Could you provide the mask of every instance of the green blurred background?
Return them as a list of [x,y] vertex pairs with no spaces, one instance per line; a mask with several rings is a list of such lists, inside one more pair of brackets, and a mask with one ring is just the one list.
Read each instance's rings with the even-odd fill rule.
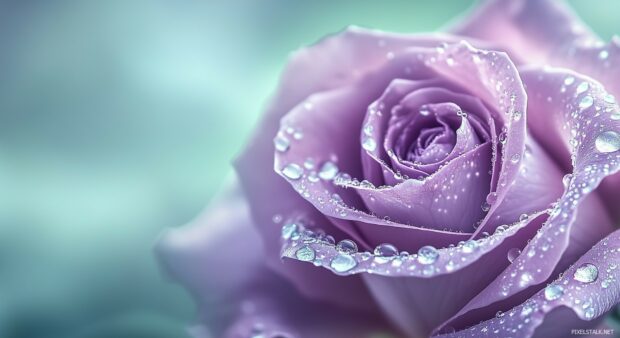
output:
[[[0,337],[184,337],[183,327],[194,317],[194,304],[184,290],[163,277],[152,254],[152,246],[162,229],[185,224],[207,203],[231,169],[230,161],[243,146],[275,84],[289,52],[350,24],[402,32],[433,31],[470,6],[472,1],[339,1],[245,0],[213,1],[110,0],[104,1],[0,1],[0,10],[0,200]],[[585,20],[606,39],[619,30],[620,1],[571,1]]]

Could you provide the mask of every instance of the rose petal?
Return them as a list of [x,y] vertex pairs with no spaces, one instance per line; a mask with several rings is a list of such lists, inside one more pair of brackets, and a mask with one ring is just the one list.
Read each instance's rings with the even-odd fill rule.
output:
[[[467,329],[450,334],[436,336],[445,338],[470,337],[566,337],[572,334],[571,330],[592,327],[596,324],[595,320],[620,303],[620,249],[620,230],[617,230],[601,241],[578,260],[558,279],[526,301],[507,312]],[[596,271],[596,278],[592,272],[592,267],[589,267],[589,273],[579,279],[574,278],[577,269],[583,268],[588,264],[592,265]]]
[[409,335],[428,335],[436,326],[455,313],[509,264],[506,253],[513,248],[522,248],[536,232],[547,217],[546,213],[542,212],[511,226],[505,230],[480,240],[462,243],[458,246],[438,249],[435,261],[418,256],[376,257],[368,253],[342,254],[334,246],[303,237],[284,241],[283,256],[288,258],[299,259],[299,252],[312,251],[317,258],[312,262],[343,275],[362,274],[378,301],[399,327]]
[[[504,271],[483,291],[458,313],[459,324],[451,326],[457,327],[464,322],[470,322],[481,316],[476,314],[467,319],[462,316],[474,309],[497,308],[500,301],[506,299],[508,305],[515,301],[512,297],[533,286],[543,283],[555,273],[581,255],[597,241],[614,230],[613,224],[596,195],[590,195],[604,177],[620,170],[619,158],[620,152],[601,152],[596,145],[600,134],[606,131],[620,132],[620,123],[612,120],[599,112],[607,94],[600,84],[588,78],[565,70],[548,68],[544,70],[533,68],[523,70],[521,74],[530,93],[528,106],[534,134],[541,133],[554,135],[568,144],[572,134],[575,136],[574,171],[566,189],[546,224],[511,265]],[[567,77],[574,77],[575,83],[567,88],[564,82]],[[587,95],[586,104],[592,98],[592,106],[579,105]],[[521,283],[523,272],[528,272],[527,283]],[[577,89],[586,87],[580,83],[588,83],[588,90],[584,91]]]
[[309,95],[313,93],[349,85],[380,65],[386,62],[388,53],[400,51],[412,45],[423,46],[434,46],[445,40],[450,41],[455,38],[439,35],[419,36],[396,34],[391,34],[351,27],[341,33],[325,38],[314,45],[301,49],[293,54],[282,76],[278,90],[266,110],[264,117],[250,141],[248,146],[234,164],[250,205],[253,220],[257,226],[267,249],[267,259],[272,267],[281,274],[290,278],[304,290],[322,299],[336,300],[341,296],[331,294],[330,290],[294,271],[295,267],[289,267],[279,263],[279,247],[280,229],[271,221],[274,216],[288,217],[290,213],[300,213],[313,220],[335,236],[356,238],[361,244],[364,240],[361,235],[356,233],[356,229],[341,222],[339,228],[349,232],[345,235],[301,197],[279,176],[273,171],[274,151],[273,137],[278,131],[280,118]]
[[[265,256],[259,236],[249,216],[247,202],[242,196],[237,183],[233,182],[231,187],[223,193],[192,223],[181,228],[169,230],[163,234],[157,245],[157,253],[162,264],[173,278],[189,289],[199,302],[200,326],[194,329],[195,336],[232,337],[249,336],[259,330],[266,334],[281,334],[292,336],[357,336],[365,333],[389,330],[373,306],[355,306],[347,309],[337,306],[314,302],[305,298],[289,283],[272,272],[265,264]],[[368,298],[365,289],[356,277],[344,278],[316,269],[309,269],[313,272],[310,278],[322,288],[332,289],[350,298]],[[331,276],[331,281],[320,278],[322,272]],[[359,318],[365,318],[362,325],[358,322]]]
[[567,50],[578,43],[589,44],[599,40],[595,34],[584,24],[564,1],[548,0],[529,1],[525,0],[490,0],[477,7],[456,24],[447,30],[453,33],[487,41],[497,44],[509,52],[512,58],[520,63],[544,63],[554,54],[559,56],[566,55]]
[[[595,79],[603,84],[610,95],[605,98],[606,103],[613,103],[617,100],[620,100],[620,77],[617,70],[620,66],[620,37],[616,36],[607,44],[598,43],[585,45],[576,45],[567,53],[561,57],[558,55],[549,60],[550,64],[568,68],[589,76]],[[620,208],[615,207],[618,202],[618,196],[617,192],[620,185],[620,175],[609,175],[602,183],[599,189],[604,198],[603,199],[616,221],[620,220]],[[603,112],[613,119],[620,119],[620,111],[614,110],[611,104],[603,108]]]

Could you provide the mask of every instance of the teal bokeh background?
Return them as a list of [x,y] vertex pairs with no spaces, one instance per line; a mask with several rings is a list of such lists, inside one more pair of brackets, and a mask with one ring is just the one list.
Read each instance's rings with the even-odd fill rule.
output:
[[[183,289],[162,277],[152,254],[152,246],[162,229],[187,223],[207,203],[231,168],[229,162],[244,144],[275,84],[289,52],[350,24],[401,32],[434,31],[470,6],[472,1],[337,1],[243,0],[215,1],[112,0],[106,1],[2,1],[0,5],[0,193],[0,337],[183,337],[183,326],[192,320],[195,306]],[[620,1],[570,1],[586,21],[606,39],[620,31],[616,13],[620,12]]]

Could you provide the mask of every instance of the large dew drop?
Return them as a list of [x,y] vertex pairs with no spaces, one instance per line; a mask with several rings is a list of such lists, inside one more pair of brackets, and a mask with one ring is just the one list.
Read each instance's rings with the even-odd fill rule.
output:
[[373,138],[369,137],[365,137],[363,141],[362,142],[362,147],[366,150],[371,152],[375,150],[377,145],[375,140]]
[[392,257],[398,255],[398,251],[396,247],[390,244],[385,243],[378,245],[374,250],[374,254],[375,256],[384,257]]
[[278,135],[273,139],[274,145],[276,150],[280,152],[285,152],[289,149],[290,145],[290,141],[285,137],[282,135]]
[[334,271],[341,273],[348,271],[355,267],[357,263],[353,257],[349,255],[345,254],[339,254],[331,261],[330,266]]
[[594,102],[593,97],[589,95],[587,95],[583,97],[579,103],[579,108],[583,110],[588,108],[591,107]]
[[546,300],[550,301],[555,300],[559,298],[563,295],[564,291],[563,287],[559,285],[555,284],[551,284],[545,288],[544,295]]
[[354,241],[347,239],[345,239],[341,241],[336,245],[336,250],[337,250],[342,253],[350,254],[355,253],[358,251],[358,247]]
[[432,246],[425,246],[421,248],[420,248],[418,252],[418,255],[417,260],[422,264],[432,264],[437,260],[439,256],[439,251],[438,253],[437,249]]
[[296,251],[296,257],[298,260],[307,262],[312,261],[315,259],[315,251],[310,247],[306,245]]
[[335,178],[339,171],[339,170],[336,164],[330,161],[327,161],[322,165],[318,174],[319,177],[324,180],[331,180]]
[[592,283],[597,279],[598,275],[598,268],[594,265],[590,263],[587,263],[580,266],[575,272],[573,278],[578,281],[584,283]]
[[614,152],[620,150],[620,134],[614,131],[606,131],[601,133],[596,137],[595,142],[595,146],[598,152],[607,153]]
[[290,179],[295,180],[300,179],[303,174],[303,168],[296,164],[292,163],[285,166],[282,170],[282,172],[284,176]]

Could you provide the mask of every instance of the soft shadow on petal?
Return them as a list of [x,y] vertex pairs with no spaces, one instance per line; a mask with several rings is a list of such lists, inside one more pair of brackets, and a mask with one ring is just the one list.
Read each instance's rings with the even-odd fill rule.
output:
[[509,52],[512,58],[519,63],[546,63],[551,56],[555,54],[559,56],[565,55],[569,48],[577,43],[588,44],[600,41],[596,35],[587,27],[567,4],[561,0],[488,0],[473,8],[471,12],[456,20],[455,24],[447,28],[449,32],[482,40],[497,44]]
[[555,281],[523,303],[504,313],[499,313],[496,317],[478,324],[470,328],[453,333],[437,336],[442,338],[473,337],[543,337],[554,338],[567,337],[573,334],[571,330],[585,329],[594,327],[603,315],[620,303],[620,249],[620,229],[599,242],[578,260]]
[[[330,289],[329,293],[342,295],[334,300],[340,305],[313,301],[302,294],[291,284],[267,267],[260,237],[249,216],[247,202],[240,191],[237,181],[233,181],[196,220],[185,226],[164,232],[156,245],[156,253],[166,272],[190,291],[199,305],[199,325],[191,331],[198,337],[221,337],[226,330],[230,337],[249,336],[250,331],[256,325],[269,332],[282,332],[301,337],[316,335],[328,337],[327,332],[335,332],[347,336],[348,332],[359,332],[360,328],[353,322],[363,317],[368,325],[362,327],[371,332],[387,329],[375,307],[359,277],[353,276],[344,278],[325,271],[287,261],[280,261],[280,264],[311,272],[302,276],[324,289]],[[354,309],[345,308],[341,305],[355,305]],[[345,297],[348,301],[340,302]]]

